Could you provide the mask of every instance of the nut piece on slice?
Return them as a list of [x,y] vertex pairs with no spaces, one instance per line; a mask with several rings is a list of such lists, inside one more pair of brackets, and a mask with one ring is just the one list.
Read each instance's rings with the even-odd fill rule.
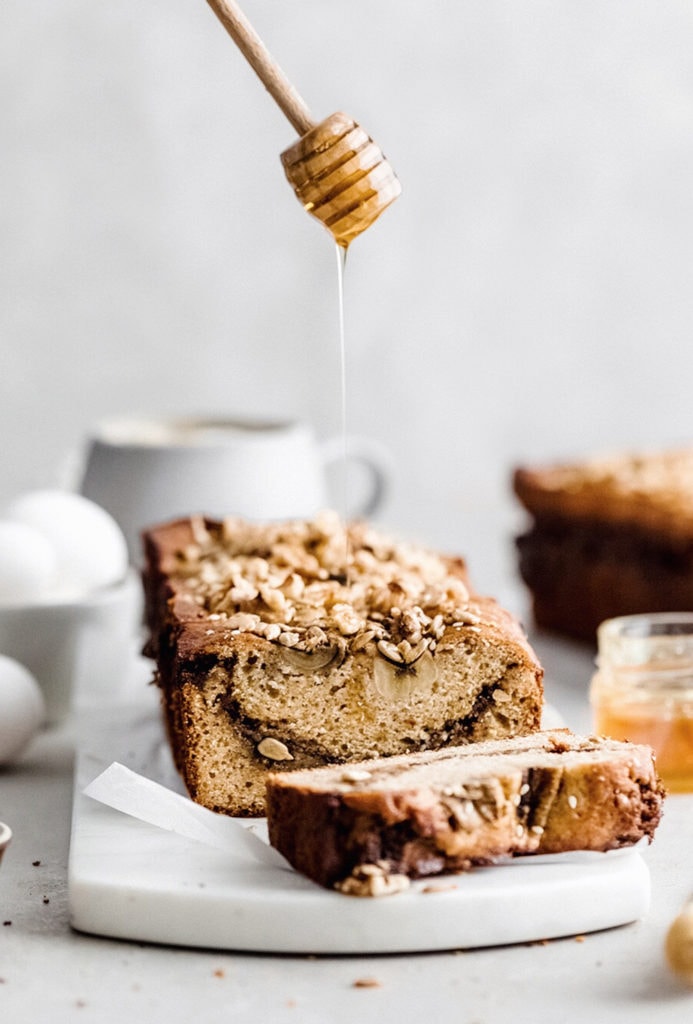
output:
[[289,761],[293,760],[293,756],[286,745],[280,741],[274,738],[266,737],[258,744],[257,750],[262,756],[274,761]]
[[385,863],[365,864],[357,865],[351,875],[334,887],[345,895],[364,897],[370,897],[392,895],[406,890],[410,885],[410,879],[404,874],[389,874]]

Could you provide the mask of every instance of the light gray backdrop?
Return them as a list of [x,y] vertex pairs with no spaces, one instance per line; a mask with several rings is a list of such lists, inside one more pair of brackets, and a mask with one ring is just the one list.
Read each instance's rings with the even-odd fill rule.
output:
[[[693,5],[682,1],[593,0],[246,0],[245,9],[318,118],[342,108],[361,121],[383,148],[401,177],[405,194],[375,227],[353,245],[347,269],[348,416],[350,429],[378,437],[393,453],[397,477],[381,519],[398,530],[468,556],[478,586],[497,593],[508,587],[512,532],[519,521],[507,487],[515,463],[620,446],[679,442],[692,437],[693,316]],[[125,412],[215,413],[306,417],[325,437],[339,429],[335,259],[328,235],[302,211],[284,180],[278,157],[295,135],[202,0],[4,0],[0,6],[0,498],[57,481],[95,419]]]

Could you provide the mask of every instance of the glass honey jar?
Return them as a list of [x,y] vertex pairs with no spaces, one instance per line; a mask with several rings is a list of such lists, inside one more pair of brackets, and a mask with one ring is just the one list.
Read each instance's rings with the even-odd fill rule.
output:
[[607,620],[600,625],[597,635],[598,643],[597,671],[592,680],[590,695],[596,732],[614,739],[649,744],[655,751],[658,771],[668,792],[693,792],[693,613],[680,612],[633,615]]

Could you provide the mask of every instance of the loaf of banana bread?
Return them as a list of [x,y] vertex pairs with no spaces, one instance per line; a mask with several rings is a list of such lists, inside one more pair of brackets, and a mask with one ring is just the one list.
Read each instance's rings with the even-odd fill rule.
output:
[[539,627],[595,642],[597,627],[603,620],[621,615],[662,611],[693,610],[693,448],[653,452],[625,453],[551,465],[517,468],[513,480],[514,492],[531,517],[529,528],[517,539],[520,573],[531,594],[535,622]]
[[270,841],[295,868],[322,885],[358,896],[388,895],[409,886],[409,879],[463,870],[520,855],[561,853],[576,850],[607,851],[631,845],[653,834],[660,818],[663,795],[650,748],[599,738],[582,738],[560,729],[513,739],[490,741],[337,767],[269,774],[267,810]]
[[297,769],[529,733],[540,727],[542,704],[542,670],[515,619],[490,599],[472,594],[462,560],[445,558],[418,546],[392,540],[365,523],[344,527],[337,517],[327,513],[311,521],[260,525],[236,519],[222,522],[195,517],[157,526],[146,533],[144,578],[150,654],[156,659],[168,733],[175,759],[192,798],[211,809],[234,815],[262,815],[265,810],[265,783],[268,770],[279,767]]

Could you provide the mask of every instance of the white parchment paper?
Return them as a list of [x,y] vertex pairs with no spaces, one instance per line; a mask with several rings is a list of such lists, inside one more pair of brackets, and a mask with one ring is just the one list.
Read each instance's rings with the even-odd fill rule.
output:
[[224,851],[235,859],[252,860],[268,866],[292,870],[284,858],[252,831],[253,825],[244,825],[232,818],[217,814],[170,790],[160,784],[137,773],[118,762],[114,762],[84,788],[84,795],[114,809],[157,827]]

